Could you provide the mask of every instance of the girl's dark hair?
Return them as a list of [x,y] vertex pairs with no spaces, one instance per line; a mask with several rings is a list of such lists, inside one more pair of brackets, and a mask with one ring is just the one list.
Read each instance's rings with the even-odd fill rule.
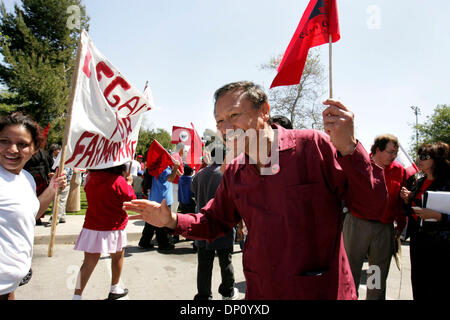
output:
[[89,169],[89,171],[94,172],[106,172],[114,174],[122,175],[124,171],[128,170],[127,169],[127,165],[125,164],[121,164],[123,165],[120,165],[103,169]]
[[45,145],[45,138],[42,133],[42,128],[37,124],[38,123],[29,117],[30,116],[25,115],[21,112],[15,112],[9,115],[0,117],[0,131],[7,127],[12,126],[24,126],[29,132],[31,134],[35,150],[39,149]]
[[429,155],[434,161],[433,171],[433,175],[436,179],[443,178],[447,178],[449,174],[450,164],[450,148],[448,144],[443,142],[438,142],[431,144],[423,144],[419,147],[418,151],[418,155]]

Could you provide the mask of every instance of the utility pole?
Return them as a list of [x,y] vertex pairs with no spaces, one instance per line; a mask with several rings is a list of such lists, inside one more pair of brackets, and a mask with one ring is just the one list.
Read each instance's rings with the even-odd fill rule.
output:
[[420,115],[420,111],[421,111],[419,107],[417,106],[411,106],[411,108],[413,111],[416,117],[416,147],[416,151],[417,151],[419,147],[418,138],[418,115]]

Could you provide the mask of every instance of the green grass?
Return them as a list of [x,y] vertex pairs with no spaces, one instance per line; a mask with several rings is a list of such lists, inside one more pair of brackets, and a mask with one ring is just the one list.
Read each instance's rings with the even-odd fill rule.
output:
[[[86,195],[83,187],[81,187],[80,190],[80,211],[76,212],[68,212],[65,214],[70,215],[85,215],[87,210],[88,205],[87,204]],[[45,215],[50,215],[52,214],[53,202],[52,202],[46,212]]]

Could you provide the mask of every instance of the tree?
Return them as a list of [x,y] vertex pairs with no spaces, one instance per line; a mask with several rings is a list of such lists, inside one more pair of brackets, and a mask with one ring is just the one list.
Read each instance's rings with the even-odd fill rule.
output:
[[419,124],[417,128],[418,130],[421,143],[434,143],[438,141],[444,142],[450,144],[450,105],[439,105],[435,108],[432,116],[427,116],[427,121],[423,124]]
[[7,115],[17,109],[17,104],[16,106],[13,102],[15,99],[15,95],[14,95],[10,93],[5,90],[0,90],[0,116]]
[[140,154],[145,155],[147,152],[151,144],[155,139],[167,150],[172,150],[174,146],[171,142],[171,134],[164,129],[159,128],[155,130],[143,129],[141,128],[138,139],[138,144],[136,148],[136,154]]
[[69,7],[75,5],[79,10],[79,19],[81,27],[88,29],[88,19],[85,8],[81,3],[81,0],[22,0],[21,6],[15,5],[13,13],[8,13],[2,1],[0,8],[1,19],[0,26],[0,52],[3,56],[4,63],[0,63],[0,83],[7,88],[9,94],[2,94],[0,104],[12,106],[8,109],[17,109],[31,115],[42,127],[46,127],[50,122],[51,127],[48,139],[50,144],[56,142],[61,143],[64,131],[65,115],[71,88],[71,79],[74,69],[79,33],[78,29],[68,27],[68,21],[71,17]]
[[[309,52],[302,76],[301,81],[299,85],[287,86],[278,87],[271,89],[268,96],[270,105],[273,111],[272,114],[276,113],[288,117],[291,121],[294,127],[300,129],[304,128],[323,129],[323,126],[321,113],[323,109],[322,105],[315,101],[324,94],[323,83],[325,81],[324,68],[320,61],[320,55],[318,49],[312,49]],[[282,54],[275,57],[271,58],[270,62],[261,66],[261,69],[266,70],[275,71],[282,59]]]

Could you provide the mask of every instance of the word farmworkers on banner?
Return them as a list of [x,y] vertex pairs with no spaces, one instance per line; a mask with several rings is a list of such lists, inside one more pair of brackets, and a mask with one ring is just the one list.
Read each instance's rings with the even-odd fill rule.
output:
[[102,55],[94,45],[85,29],[81,33],[81,53],[78,76],[76,82],[75,93],[70,130],[68,137],[67,152],[65,166],[92,169],[100,169],[119,165],[132,160],[136,147],[143,113],[153,108],[153,104],[139,90],[132,86],[112,64]]

